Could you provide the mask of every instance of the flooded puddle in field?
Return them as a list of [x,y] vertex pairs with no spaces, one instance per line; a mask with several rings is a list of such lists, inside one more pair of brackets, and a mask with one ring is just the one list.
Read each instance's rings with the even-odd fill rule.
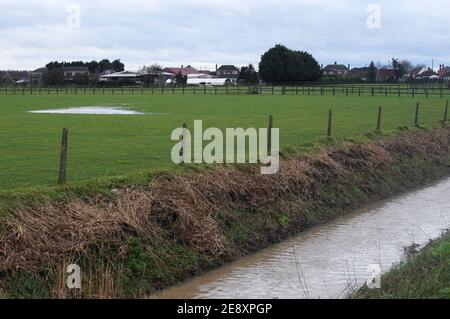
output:
[[56,109],[39,110],[35,111],[30,111],[30,113],[47,114],[77,114],[98,115],[143,115],[145,114],[156,115],[160,113],[145,113],[128,109],[122,106],[85,106],[83,107],[76,107]]
[[370,277],[371,267],[378,266],[384,273],[405,257],[405,247],[415,243],[423,247],[430,239],[438,237],[444,229],[450,228],[450,206],[449,202],[450,186],[450,178],[439,183],[366,207],[326,225],[315,227],[283,242],[206,274],[160,292],[150,298],[173,298],[177,299],[196,298],[326,298],[344,298],[350,292],[362,286]]

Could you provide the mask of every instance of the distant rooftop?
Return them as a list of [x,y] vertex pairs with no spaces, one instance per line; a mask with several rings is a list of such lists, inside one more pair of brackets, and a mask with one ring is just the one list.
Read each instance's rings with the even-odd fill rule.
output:
[[330,64],[326,66],[323,70],[328,71],[344,71],[348,70],[348,67],[342,64],[338,64],[337,63],[333,64]]
[[200,72],[195,68],[191,67],[193,66],[188,65],[187,67],[167,67],[162,70],[164,72],[170,73],[176,75],[180,73],[180,71],[182,75],[196,74]]
[[223,65],[217,69],[219,70],[217,71],[234,71],[239,70],[236,66],[232,65]]

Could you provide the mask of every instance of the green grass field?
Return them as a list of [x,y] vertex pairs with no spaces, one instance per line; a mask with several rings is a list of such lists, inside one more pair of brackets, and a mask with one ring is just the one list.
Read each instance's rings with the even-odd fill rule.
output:
[[[57,181],[61,131],[64,126],[69,129],[68,181],[81,181],[110,176],[117,176],[152,170],[175,168],[170,159],[170,151],[174,144],[170,139],[171,131],[186,122],[191,127],[195,119],[203,120],[204,127],[217,127],[223,129],[227,127],[267,127],[269,113],[274,115],[274,126],[280,128],[280,141],[282,149],[314,141],[326,137],[328,109],[334,109],[334,136],[353,136],[375,131],[378,105],[383,105],[383,130],[391,130],[405,126],[414,127],[415,102],[421,102],[420,123],[425,126],[435,126],[443,117],[445,100],[435,96],[418,96],[413,99],[409,96],[360,96],[252,95],[188,95],[174,94],[120,95],[116,94],[95,95],[72,94],[30,95],[0,95],[0,189],[4,190],[42,185],[55,185]],[[131,109],[148,113],[164,113],[154,115],[148,114],[140,116],[120,115],[79,115],[33,114],[28,111],[52,108],[125,104]]]

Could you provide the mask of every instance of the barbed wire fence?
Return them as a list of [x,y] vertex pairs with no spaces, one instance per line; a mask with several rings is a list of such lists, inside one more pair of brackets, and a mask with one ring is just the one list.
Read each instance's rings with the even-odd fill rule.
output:
[[[53,128],[49,133],[14,135],[3,134],[0,138],[0,149],[1,153],[0,168],[3,173],[3,189],[21,186],[34,186],[38,184],[52,185],[63,184],[69,181],[79,181],[111,176],[115,176],[162,167],[166,168],[170,167],[170,146],[174,142],[169,140],[170,132],[166,135],[135,132],[84,132],[77,128],[64,127],[57,131]],[[448,98],[442,105],[442,110],[437,108],[422,107],[421,103],[411,104],[410,112],[404,112],[402,118],[411,126],[421,127],[423,123],[422,119],[426,112],[433,112],[433,119],[439,118],[439,124],[444,125],[448,122]],[[354,134],[361,134],[369,132],[382,132],[385,117],[383,105],[374,107],[373,118],[366,117],[364,122],[368,129]],[[341,111],[336,107],[323,114],[324,124],[322,136],[332,139],[340,128],[334,119]],[[285,121],[293,121],[292,117],[278,118],[267,114],[269,121],[260,125],[271,128],[276,126],[282,130]],[[301,130],[290,129],[284,134],[293,134],[296,138],[302,136]],[[432,124],[428,116],[425,124]]]

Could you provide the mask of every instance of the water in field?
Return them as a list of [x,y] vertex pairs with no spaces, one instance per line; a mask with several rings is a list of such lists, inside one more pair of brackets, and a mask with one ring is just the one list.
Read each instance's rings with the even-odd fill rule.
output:
[[77,107],[58,109],[39,110],[35,111],[30,111],[31,113],[58,114],[79,114],[102,115],[143,115],[147,113],[144,113],[132,110],[119,106],[85,106],[83,107]]
[[323,226],[316,227],[284,242],[273,246],[258,253],[174,287],[165,290],[153,297],[158,298],[249,298],[345,298],[348,293],[361,286],[369,279],[371,271],[376,271],[379,266],[384,273],[405,257],[405,247],[415,244],[423,246],[431,239],[439,236],[443,230],[450,228],[450,205],[448,200],[450,192],[450,179],[443,182],[370,206]]

